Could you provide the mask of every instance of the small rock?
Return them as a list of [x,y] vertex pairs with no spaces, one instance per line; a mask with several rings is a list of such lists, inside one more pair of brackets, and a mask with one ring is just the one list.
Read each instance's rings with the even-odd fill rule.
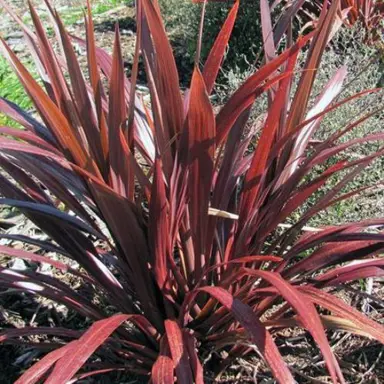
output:
[[65,305],[61,305],[55,304],[54,307],[55,311],[59,314],[61,314],[64,318],[68,316],[69,311],[67,307]]
[[24,271],[28,269],[27,265],[24,260],[20,259],[15,259],[11,264],[10,268],[14,270]]
[[26,49],[24,44],[20,43],[21,44],[17,44],[12,47],[11,47],[14,53],[19,53],[25,51],[25,49]]
[[120,31],[121,35],[134,36],[134,32],[131,30],[123,29]]
[[80,268],[80,264],[73,260],[72,259],[70,263],[69,263],[71,268],[77,270]]
[[46,263],[42,263],[39,269],[39,273],[46,275],[51,276],[53,275],[52,271],[52,267],[51,265]]
[[150,93],[150,91],[148,87],[141,85],[137,85],[136,87],[137,91],[144,93]]
[[57,11],[60,12],[68,11],[70,8],[70,6],[66,5],[62,6],[61,6],[57,8]]
[[7,40],[8,45],[13,46],[15,46],[22,43],[22,39],[21,38],[17,38],[9,37]]
[[15,32],[11,32],[7,34],[5,39],[8,41],[8,40],[13,39],[17,39],[19,40],[23,38],[23,32],[19,31],[13,31]]

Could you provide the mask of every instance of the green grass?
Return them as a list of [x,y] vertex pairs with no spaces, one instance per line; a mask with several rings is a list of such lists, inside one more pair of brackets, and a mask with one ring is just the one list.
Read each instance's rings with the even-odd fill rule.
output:
[[[127,2],[123,0],[103,0],[93,4],[92,9],[92,13],[94,16],[103,14],[108,11],[121,5]],[[77,7],[75,8],[66,10],[60,14],[62,18],[65,25],[68,26],[74,24],[83,19],[84,12],[85,8],[83,7]]]
[[[27,110],[31,109],[32,103],[28,96],[25,92],[17,77],[9,66],[5,59],[2,57],[0,57],[0,96],[9,100],[19,105],[22,109]],[[0,114],[0,125],[17,126],[17,124],[3,114]]]
[[[65,26],[69,26],[75,24],[80,21],[82,21],[84,16],[85,6],[76,6],[60,9],[59,7],[58,12]],[[92,11],[93,15],[100,15],[112,9],[124,4],[130,5],[130,0],[101,0],[96,2],[92,6]],[[31,19],[30,15],[26,15],[28,16],[23,17],[23,22],[31,25]],[[44,14],[40,14],[40,19],[48,21],[48,15]]]

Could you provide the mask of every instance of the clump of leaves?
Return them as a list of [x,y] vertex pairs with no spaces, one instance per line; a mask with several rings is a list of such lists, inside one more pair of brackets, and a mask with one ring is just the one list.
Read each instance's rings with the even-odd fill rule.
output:
[[[22,27],[45,86],[43,90],[2,39],[1,51],[13,67],[40,116],[40,122],[6,99],[0,99],[0,110],[25,127],[23,131],[1,126],[0,152],[2,204],[20,209],[50,240],[14,235],[0,234],[39,248],[41,253],[1,246],[2,254],[44,264],[83,280],[90,294],[81,294],[57,277],[33,271],[0,267],[0,286],[5,289],[17,289],[62,303],[95,323],[86,331],[52,327],[29,327],[3,330],[0,341],[30,344],[29,336],[44,335],[47,341],[40,346],[53,349],[26,372],[17,382],[34,383],[42,379],[47,383],[62,383],[105,372],[124,370],[151,378],[152,383],[187,383],[203,383],[203,368],[199,356],[206,351],[225,351],[217,371],[256,348],[269,365],[273,375],[281,383],[294,383],[294,378],[275,343],[273,334],[284,327],[306,328],[320,349],[333,382],[344,382],[342,372],[329,344],[324,328],[344,330],[384,342],[384,328],[333,295],[340,285],[357,279],[383,275],[384,261],[378,256],[384,247],[384,234],[366,230],[384,225],[384,219],[368,220],[306,232],[305,223],[319,211],[361,192],[364,188],[340,195],[343,187],[382,153],[383,149],[354,161],[347,158],[325,167],[325,171],[308,181],[305,176],[315,167],[359,143],[384,139],[384,133],[369,134],[362,138],[342,142],[338,140],[376,112],[354,120],[314,146],[310,140],[327,112],[376,90],[365,91],[344,101],[335,102],[347,72],[342,66],[312,102],[311,91],[321,57],[332,32],[339,2],[323,8],[316,31],[293,42],[287,39],[287,50],[276,56],[275,45],[290,27],[290,19],[282,18],[273,32],[268,3],[263,0],[261,10],[265,48],[265,64],[245,81],[215,114],[210,98],[240,3],[236,0],[203,67],[195,67],[189,89],[182,94],[172,50],[164,30],[157,1],[139,0],[137,4],[137,43],[130,81],[125,77],[118,26],[112,57],[96,46],[89,6],[86,21],[86,41],[68,35],[57,13],[48,5],[60,52],[54,51],[34,8],[30,7],[35,33],[14,16]],[[340,182],[305,211],[293,226],[280,228],[287,218],[337,172],[346,172]],[[150,92],[150,107],[135,93],[139,56],[144,60]],[[246,125],[253,104],[267,91],[270,100],[260,127]],[[89,84],[84,78],[72,45],[73,40],[87,48]],[[307,61],[295,91],[291,89],[298,53],[309,44]],[[93,294],[108,303],[108,310],[91,302]],[[257,148],[249,153],[248,146],[259,128]],[[51,258],[43,251],[53,251],[63,256],[60,262]],[[78,262],[79,270],[68,265],[65,260]]]

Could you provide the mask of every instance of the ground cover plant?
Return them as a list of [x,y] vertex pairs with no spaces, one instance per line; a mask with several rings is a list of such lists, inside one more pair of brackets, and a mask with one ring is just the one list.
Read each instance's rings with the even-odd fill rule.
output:
[[[315,75],[325,48],[333,35],[339,2],[323,7],[315,31],[294,41],[289,40],[290,19],[280,19],[273,31],[268,2],[260,2],[265,55],[264,62],[217,111],[210,99],[240,4],[235,1],[204,65],[200,68],[199,49],[189,89],[181,93],[175,60],[163,26],[157,1],[137,0],[137,42],[131,78],[125,78],[118,25],[112,57],[96,46],[90,7],[86,16],[86,41],[68,34],[58,14],[48,5],[58,44],[52,45],[34,8],[30,7],[34,28],[33,32],[0,0],[22,28],[44,85],[40,86],[2,39],[1,51],[14,70],[34,104],[39,120],[6,99],[0,99],[0,111],[25,128],[0,127],[1,204],[18,209],[48,236],[48,240],[14,234],[0,236],[39,248],[37,252],[1,245],[1,254],[54,267],[59,273],[50,276],[35,270],[17,270],[1,265],[0,286],[5,290],[18,290],[59,302],[93,322],[84,330],[59,327],[28,327],[3,330],[0,341],[28,345],[41,350],[41,357],[17,382],[22,383],[63,383],[113,371],[127,371],[159,383],[204,383],[203,353],[215,352],[217,374],[235,359],[256,351],[265,359],[278,383],[294,383],[294,377],[275,343],[275,332],[287,328],[305,328],[320,349],[333,383],[345,382],[338,362],[328,342],[326,329],[338,329],[384,342],[384,327],[335,296],[335,289],[346,282],[384,275],[382,217],[307,231],[306,224],[316,213],[368,189],[364,187],[342,194],[343,188],[384,152],[384,147],[357,159],[346,156],[334,163],[331,159],[364,142],[383,142],[384,133],[378,132],[345,141],[341,139],[380,111],[374,110],[362,116],[356,116],[318,143],[311,139],[327,114],[356,98],[366,97],[379,89],[366,90],[341,101],[337,99],[346,75],[345,66],[338,69],[315,99],[311,98]],[[336,173],[344,173],[339,183],[309,206],[290,227],[283,224]],[[147,103],[135,93],[139,56],[144,60],[151,102]],[[252,106],[264,92],[269,96],[264,118],[258,126],[247,125]],[[88,74],[82,74],[72,43],[87,49]],[[302,70],[295,72],[299,52],[306,48],[308,57]],[[81,293],[60,276],[72,276],[83,284]],[[284,52],[276,54],[276,43],[289,31]],[[320,164],[326,169],[309,180],[305,177]],[[257,148],[249,151],[249,144],[258,132]],[[299,76],[298,85],[292,90],[293,76]],[[60,260],[48,257],[50,252],[61,255]]]
[[[19,106],[25,110],[31,109],[31,102],[26,95],[24,90],[17,77],[13,72],[4,58],[0,57],[0,82],[1,86],[0,93],[0,97],[3,97],[18,104]],[[13,123],[12,119],[7,119],[4,115],[0,115],[0,125],[12,125]]]

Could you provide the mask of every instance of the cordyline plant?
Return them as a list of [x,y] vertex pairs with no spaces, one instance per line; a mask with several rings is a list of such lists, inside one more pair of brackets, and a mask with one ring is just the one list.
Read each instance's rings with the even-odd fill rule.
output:
[[[352,121],[315,146],[311,139],[327,113],[356,97],[362,97],[377,90],[364,91],[348,100],[336,101],[347,71],[341,67],[313,102],[310,96],[320,58],[333,31],[339,1],[323,9],[315,31],[293,43],[288,35],[285,51],[276,56],[275,44],[289,28],[290,18],[282,18],[273,29],[267,0],[260,2],[266,53],[264,63],[215,113],[210,98],[240,3],[236,0],[201,71],[198,56],[189,89],[181,93],[174,57],[163,26],[157,1],[137,0],[137,42],[130,81],[125,76],[118,27],[112,57],[96,46],[89,3],[85,41],[69,36],[56,12],[47,4],[58,43],[54,50],[34,7],[30,6],[34,33],[1,1],[20,25],[42,78],[43,90],[2,39],[1,48],[33,102],[40,121],[7,100],[0,99],[0,110],[25,128],[0,127],[1,204],[17,208],[50,238],[45,241],[28,236],[1,234],[5,237],[39,247],[38,253],[1,246],[2,255],[51,265],[54,269],[82,280],[89,294],[83,295],[61,280],[59,272],[52,277],[37,271],[0,267],[0,286],[5,289],[17,289],[61,303],[94,322],[87,331],[53,327],[28,327],[4,330],[0,336],[2,342],[30,344],[53,350],[36,362],[17,383],[64,383],[100,373],[123,370],[148,377],[155,383],[204,383],[201,353],[225,351],[217,371],[256,349],[265,360],[279,383],[295,382],[275,343],[273,334],[284,328],[301,327],[308,331],[320,349],[333,382],[344,382],[342,372],[327,340],[325,328],[343,330],[384,342],[384,328],[333,295],[343,283],[384,274],[384,260],[378,256],[384,247],[384,234],[366,230],[384,224],[384,218],[322,228],[312,233],[304,230],[308,221],[321,210],[363,191],[364,187],[343,194],[344,186],[384,151],[351,161],[342,152],[361,143],[384,139],[384,132],[346,141],[339,140],[376,112]],[[257,129],[247,123],[251,107],[267,91],[269,102],[254,152],[248,149]],[[338,184],[319,197],[291,227],[281,225],[335,174],[342,174]],[[150,107],[135,93],[139,56],[144,61],[150,94]],[[308,57],[295,90],[292,84],[297,58],[305,46]],[[75,54],[72,40],[86,48],[88,71],[85,77]],[[44,335],[45,343],[31,343],[29,336]],[[326,169],[320,174],[307,178],[318,165]],[[95,295],[108,305],[96,305],[90,298]],[[75,260],[81,268],[70,267],[64,260]],[[57,260],[49,257],[52,251],[62,256]],[[329,166],[335,155],[339,160]]]

